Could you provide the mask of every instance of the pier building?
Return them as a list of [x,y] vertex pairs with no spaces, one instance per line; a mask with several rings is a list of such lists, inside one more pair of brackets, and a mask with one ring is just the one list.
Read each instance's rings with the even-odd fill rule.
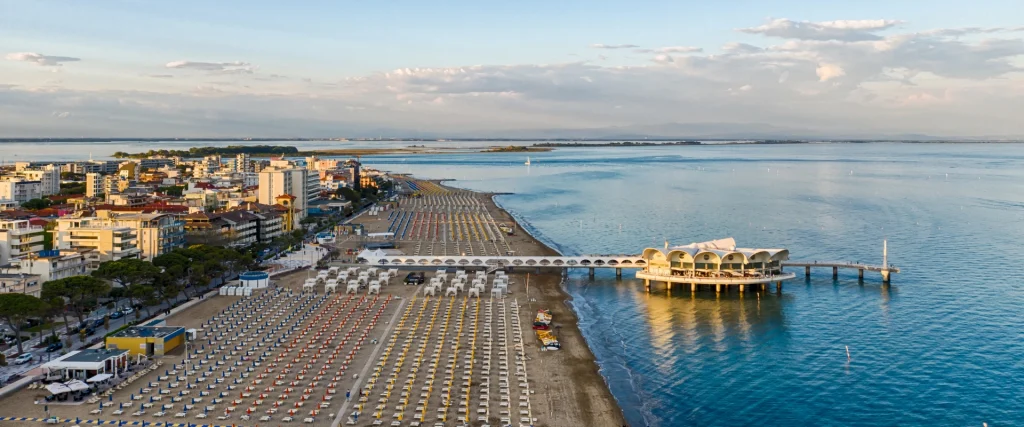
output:
[[782,281],[794,278],[795,274],[782,272],[783,262],[789,260],[789,251],[785,249],[758,249],[737,247],[734,239],[730,238],[670,247],[667,241],[664,248],[647,248],[642,252],[641,257],[647,266],[636,273],[636,278],[645,280],[645,286],[649,289],[651,282],[665,282],[670,290],[674,284],[689,285],[693,291],[700,285],[714,286],[717,291],[721,291],[722,286],[736,285],[741,292],[749,285],[764,287],[773,282],[780,287]]

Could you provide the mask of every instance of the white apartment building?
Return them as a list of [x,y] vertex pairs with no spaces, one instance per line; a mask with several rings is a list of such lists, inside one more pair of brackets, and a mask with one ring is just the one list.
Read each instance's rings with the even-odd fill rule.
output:
[[46,196],[60,193],[61,171],[59,166],[51,164],[36,168],[31,169],[27,168],[18,170],[15,174],[27,181],[40,181],[40,192],[41,196]]
[[276,204],[276,197],[287,194],[295,197],[294,204],[295,210],[294,227],[299,228],[299,223],[306,215],[309,203],[318,198],[320,187],[319,176],[301,168],[282,168],[278,166],[265,169],[259,173],[259,182],[257,194],[257,201],[262,204],[271,205]]
[[43,227],[31,225],[28,220],[14,220],[12,221],[0,221],[0,265],[5,265],[14,259],[36,252],[43,250],[44,246],[43,242],[45,231]]
[[19,177],[7,177],[0,181],[0,200],[12,200],[21,203],[34,199],[42,198],[42,183],[39,181],[32,181]]
[[0,274],[0,293],[21,293],[30,295],[38,298],[41,294],[42,284],[42,280],[38,275],[20,274]]
[[171,214],[153,213],[120,212],[104,210],[97,210],[95,219],[96,223],[109,226],[122,226],[132,228],[137,238],[137,247],[141,250],[140,257],[147,260],[151,260],[156,257],[184,245],[184,228],[185,222],[176,216]]
[[102,174],[98,173],[88,173],[85,175],[86,189],[85,197],[95,197],[104,194],[104,178]]
[[105,225],[96,218],[66,218],[58,219],[53,241],[56,248],[62,251],[67,250],[86,251],[85,256],[88,271],[94,270],[103,262],[131,258],[138,258],[141,253],[136,232],[133,228],[126,226]]
[[42,282],[52,281],[74,276],[87,274],[87,267],[86,256],[90,251],[67,251],[54,250],[50,251],[44,251],[19,259],[16,265],[19,273],[38,275]]

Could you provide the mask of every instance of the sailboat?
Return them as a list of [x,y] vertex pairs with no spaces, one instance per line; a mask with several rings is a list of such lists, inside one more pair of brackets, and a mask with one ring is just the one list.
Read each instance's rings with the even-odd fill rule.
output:
[[530,166],[531,164],[530,158],[528,157],[525,163],[525,165]]

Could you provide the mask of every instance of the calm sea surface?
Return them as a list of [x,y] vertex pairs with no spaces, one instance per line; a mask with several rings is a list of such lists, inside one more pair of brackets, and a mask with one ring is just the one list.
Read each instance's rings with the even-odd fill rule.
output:
[[[725,294],[654,291],[647,295],[636,279],[615,280],[609,271],[590,281],[581,270],[566,283],[586,337],[616,398],[633,426],[737,426],[742,425],[933,426],[1024,426],[1024,201],[1024,145],[824,144],[816,145],[569,149],[530,154],[534,166],[524,167],[525,156],[517,154],[470,154],[364,157],[364,164],[426,178],[454,178],[465,189],[515,193],[497,199],[537,236],[564,253],[636,253],[645,248],[733,236],[742,247],[788,247],[794,260],[845,260],[881,263],[882,239],[889,239],[890,261],[903,269],[890,288],[882,288],[879,277],[869,273],[862,285],[850,271],[833,282],[830,270],[786,283],[783,294]],[[116,151],[142,151],[153,145],[113,145],[0,147],[5,160],[65,158],[95,151],[97,159]],[[185,143],[173,148],[207,144]]]
[[457,179],[456,185],[479,190],[516,193],[497,199],[535,234],[564,253],[636,253],[645,248],[732,236],[744,247],[788,247],[794,259],[881,262],[882,239],[889,240],[890,261],[904,268],[888,289],[881,288],[879,276],[869,274],[861,285],[852,271],[833,281],[829,270],[786,283],[783,294],[698,294],[658,289],[648,295],[635,278],[616,282],[611,271],[591,282],[581,270],[567,282],[583,331],[630,423],[635,426],[841,425],[848,426],[1024,426],[1024,250],[1024,145],[955,145],[873,144],[859,145],[740,146],[562,150],[531,155],[533,166],[527,169],[520,154],[364,158],[366,164],[425,177]]

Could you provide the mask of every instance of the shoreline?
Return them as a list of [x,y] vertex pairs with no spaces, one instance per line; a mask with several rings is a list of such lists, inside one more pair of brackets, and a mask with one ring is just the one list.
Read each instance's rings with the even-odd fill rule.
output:
[[[559,394],[566,394],[570,401],[575,401],[576,405],[571,408],[552,406],[548,412],[563,411],[586,426],[606,426],[615,427],[627,425],[623,411],[613,394],[590,346],[579,327],[579,316],[572,304],[573,297],[566,290],[564,273],[530,273],[532,287],[525,305],[529,305],[528,314],[539,308],[547,308],[552,312],[562,349],[556,352],[541,352],[535,348],[531,356],[534,360],[556,357],[555,361],[564,372],[548,372],[554,379],[567,385]],[[457,181],[453,179],[428,180],[442,186],[463,191],[472,191],[485,197],[496,220],[515,223],[517,247],[530,246],[531,254],[542,255],[562,255],[561,253],[535,236],[510,212],[495,200],[496,196],[514,194],[481,192],[444,184]]]

